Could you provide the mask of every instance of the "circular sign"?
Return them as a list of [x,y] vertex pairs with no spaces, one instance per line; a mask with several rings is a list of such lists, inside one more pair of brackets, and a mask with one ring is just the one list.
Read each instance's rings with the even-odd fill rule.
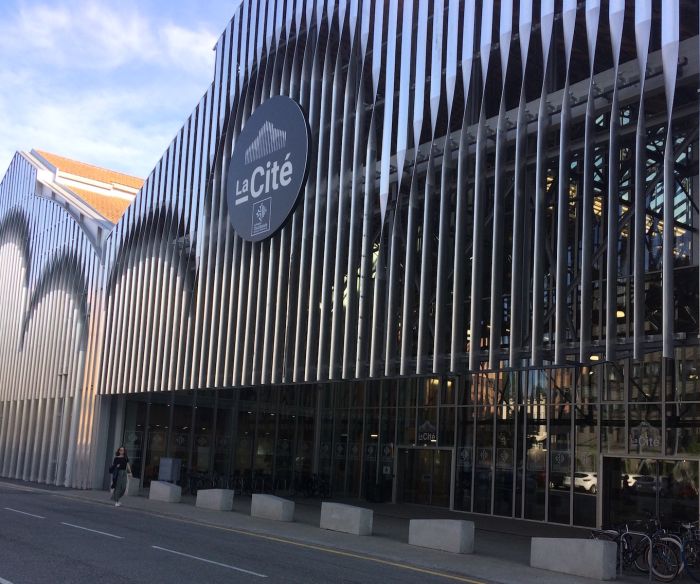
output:
[[275,96],[262,103],[247,121],[235,143],[229,166],[227,180],[227,197],[230,219],[234,229],[243,239],[253,242],[265,240],[273,235],[284,225],[294,209],[307,179],[309,162],[310,129],[303,111],[297,102],[287,96]]

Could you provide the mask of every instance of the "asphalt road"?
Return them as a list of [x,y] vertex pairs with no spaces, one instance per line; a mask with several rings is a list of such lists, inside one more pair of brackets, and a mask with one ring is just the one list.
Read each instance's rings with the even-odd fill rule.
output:
[[75,584],[147,583],[151,584],[206,583],[301,583],[416,584],[477,581],[457,576],[444,575],[366,558],[350,556],[312,546],[299,546],[291,542],[162,517],[136,510],[71,499],[45,491],[21,490],[0,484],[0,584]]

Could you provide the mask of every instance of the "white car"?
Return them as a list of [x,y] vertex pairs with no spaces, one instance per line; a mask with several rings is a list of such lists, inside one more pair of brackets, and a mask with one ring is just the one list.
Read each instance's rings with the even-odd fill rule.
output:
[[[576,472],[574,475],[574,488],[578,490],[583,490],[591,494],[597,494],[597,473],[587,472]],[[567,487],[571,485],[571,476],[565,476],[562,484]]]
[[626,477],[626,481],[628,486],[630,487],[634,487],[636,483],[639,478],[644,476],[645,475],[637,474],[628,474],[623,476],[623,478]]

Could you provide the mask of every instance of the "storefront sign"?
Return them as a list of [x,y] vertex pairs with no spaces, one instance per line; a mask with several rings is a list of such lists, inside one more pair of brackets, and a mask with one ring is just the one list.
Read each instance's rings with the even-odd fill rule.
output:
[[659,452],[661,447],[661,433],[659,428],[652,426],[648,421],[642,421],[637,425],[630,428],[630,449],[638,453],[649,452]]
[[429,420],[425,420],[418,428],[418,442],[423,443],[436,443],[438,438],[436,428]]
[[277,96],[267,100],[257,108],[248,120],[236,141],[229,165],[227,180],[227,199],[230,219],[234,229],[243,239],[253,242],[264,240],[272,236],[284,225],[294,209],[306,182],[308,173],[310,134],[306,117],[297,102],[287,96]]

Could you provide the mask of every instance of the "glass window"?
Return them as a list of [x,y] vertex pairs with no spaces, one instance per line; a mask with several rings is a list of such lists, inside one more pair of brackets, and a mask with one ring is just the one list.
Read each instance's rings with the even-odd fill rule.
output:
[[398,408],[398,443],[401,445],[416,445],[416,412],[415,408]]
[[687,455],[696,456],[700,455],[700,403],[674,403],[666,405],[666,455]]
[[457,401],[458,405],[469,405],[474,403],[474,387],[476,383],[476,377],[469,375],[460,378],[458,388]]
[[350,496],[359,497],[361,488],[360,482],[362,474],[361,470],[361,466],[363,447],[363,410],[354,409],[349,411],[348,433],[347,458],[347,475],[346,480],[347,488],[347,492]]
[[601,375],[603,370],[601,366],[582,366],[579,370],[577,385],[576,401],[579,403],[596,403],[599,399],[599,391]]
[[496,408],[496,442],[494,492],[494,514],[506,516],[513,516],[513,498],[515,477],[514,473],[515,451],[515,418],[514,413],[515,405],[503,405]]
[[477,406],[475,410],[475,432],[476,436],[474,490],[474,512],[491,513],[491,501],[492,479],[494,463],[494,446],[493,442],[494,420],[494,413],[492,408],[487,406]]
[[456,380],[450,379],[446,379],[442,381],[441,401],[441,405],[454,404],[455,400],[456,388]]
[[399,380],[398,395],[398,403],[399,407],[414,407],[416,403],[417,387],[417,379],[403,379]]
[[700,349],[696,347],[687,347],[676,350],[675,373],[673,384],[673,394],[671,398],[674,401],[700,401]]
[[594,527],[596,522],[596,494],[599,488],[597,472],[598,468],[598,436],[597,419],[598,407],[593,405],[581,405],[575,409],[575,466],[576,476],[583,474],[591,478],[587,481],[575,480],[573,484],[574,494],[573,524],[582,526]]
[[440,408],[439,409],[439,421],[438,444],[441,446],[454,446],[455,416],[455,408],[452,406],[445,406]]
[[132,472],[135,477],[141,478],[141,469],[144,452],[143,451],[145,443],[145,432],[147,405],[145,399],[136,399],[130,398],[126,403],[124,433],[122,442],[126,450],[131,463]]
[[334,425],[333,442],[331,482],[333,494],[343,495],[347,494],[346,478],[346,474],[348,450],[348,430],[349,412],[345,409],[334,411],[335,420]]
[[626,453],[626,438],[625,421],[626,413],[625,406],[621,404],[613,405],[602,405],[602,429],[601,427],[602,451],[605,453]]
[[396,406],[397,392],[397,387],[402,381],[388,380],[382,382],[382,386],[381,405],[386,408],[392,408],[392,409]]
[[604,363],[605,387],[604,401],[620,401],[624,400],[625,392],[625,372],[623,367],[613,363]]
[[211,469],[211,461],[213,453],[214,399],[213,392],[198,392],[196,398],[194,430],[191,470],[193,474],[198,473],[208,473]]
[[372,381],[367,383],[366,404],[367,407],[378,407],[380,403],[382,387],[388,385],[379,381]]
[[640,362],[632,362],[630,365],[631,376],[630,377],[630,401],[640,401],[645,402],[661,400],[663,384],[661,354],[657,352],[644,355],[644,360]]
[[365,384],[361,382],[356,382],[349,385],[349,407],[354,408],[362,408],[364,405]]
[[548,400],[549,386],[549,379],[545,370],[530,370],[528,373],[528,402],[533,403],[544,403]]
[[662,450],[661,405],[657,404],[633,405],[629,405],[629,452],[633,454],[646,455],[661,454]]
[[473,434],[474,430],[473,419],[473,407],[461,407],[457,409],[457,430],[455,488],[454,503],[455,509],[466,511],[471,511],[472,489],[473,454]]
[[216,425],[214,464],[214,471],[217,476],[217,483],[220,488],[233,488],[232,464],[233,460],[234,428],[235,420],[237,412],[234,408],[235,402],[233,395],[233,390],[219,390]]
[[549,521],[568,524],[569,520],[570,496],[572,485],[572,468],[571,405],[565,404],[550,407],[549,453],[550,457],[549,484],[550,489],[549,496]]
[[437,407],[438,405],[438,399],[440,392],[440,379],[436,378],[428,378],[421,381],[418,391],[418,406]]
[[475,402],[478,404],[491,404],[495,403],[497,393],[500,379],[500,373],[486,373],[484,374],[479,374],[476,378],[477,380]]
[[525,496],[524,517],[528,519],[545,520],[546,467],[547,445],[546,406],[543,404],[526,406],[527,421],[525,441],[526,451],[524,492]]

